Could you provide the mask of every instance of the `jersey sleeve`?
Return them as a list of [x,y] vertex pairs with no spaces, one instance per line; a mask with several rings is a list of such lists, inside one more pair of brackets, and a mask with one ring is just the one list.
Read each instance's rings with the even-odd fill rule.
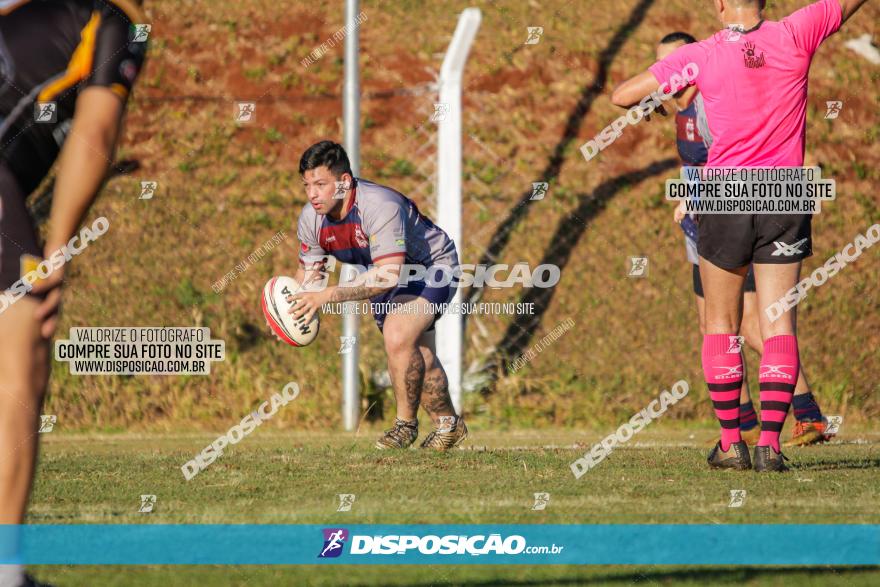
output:
[[[123,101],[127,100],[135,81],[143,66],[149,34],[149,26],[141,13],[132,11],[136,9],[131,3],[116,3],[111,0],[98,0],[95,5],[95,12],[93,18],[99,19],[94,30],[94,52],[91,72],[82,87],[105,87],[117,94]],[[122,6],[127,6],[128,13]]]
[[406,242],[407,237],[406,230],[406,211],[404,207],[395,202],[390,201],[380,204],[370,216],[364,218],[364,228],[369,239],[372,262],[395,256],[405,256],[407,251]]
[[[678,48],[665,58],[653,64],[649,69],[659,84],[669,83],[671,87],[675,85],[672,80],[679,77],[687,85],[691,85],[695,82],[691,80],[688,84],[685,78],[685,72],[691,73],[693,68],[688,66],[692,64],[697,66],[694,79],[697,79],[702,68],[702,58],[703,52],[699,43],[689,43]],[[679,85],[678,90],[685,86]]]
[[300,243],[299,258],[300,264],[307,269],[318,269],[324,264],[327,254],[325,250],[320,246],[316,229],[316,215],[308,206],[300,216],[297,228],[297,236]]
[[797,47],[809,54],[813,54],[824,40],[837,31],[842,23],[842,8],[839,0],[821,0],[798,10],[781,21],[791,34]]

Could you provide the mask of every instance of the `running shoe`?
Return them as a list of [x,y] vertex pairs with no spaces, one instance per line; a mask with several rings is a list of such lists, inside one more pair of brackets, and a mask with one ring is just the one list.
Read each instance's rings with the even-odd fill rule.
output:
[[710,467],[714,468],[742,470],[747,470],[751,468],[751,461],[747,444],[742,441],[731,444],[727,451],[722,451],[720,440],[712,450],[709,455],[707,461]]
[[457,416],[441,416],[439,424],[424,440],[421,445],[421,448],[428,448],[440,451],[444,451],[453,448],[463,441],[468,436],[468,430],[462,418]]
[[407,421],[399,419],[395,419],[395,423],[393,428],[385,432],[383,436],[378,439],[375,445],[376,449],[405,449],[412,445],[415,441],[418,435],[418,420]]
[[754,456],[754,470],[757,472],[785,472],[789,470],[784,461],[789,460],[781,452],[777,452],[769,446],[756,446]]
[[824,421],[816,421],[807,420],[803,421],[796,421],[791,434],[791,438],[782,445],[787,447],[800,446],[805,446],[825,442],[831,439],[835,435],[831,434],[825,435],[826,426]]

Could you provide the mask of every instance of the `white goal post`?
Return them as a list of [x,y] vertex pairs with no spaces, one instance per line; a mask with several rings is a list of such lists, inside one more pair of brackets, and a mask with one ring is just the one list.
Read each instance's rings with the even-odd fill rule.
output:
[[[353,173],[357,177],[360,172],[360,95],[358,62],[359,46],[359,32],[357,26],[359,4],[358,0],[346,0],[345,15],[347,35],[345,41],[343,108],[344,147],[349,157]],[[348,311],[343,313],[343,336],[347,340],[354,338],[355,344],[350,345],[348,352],[342,354],[343,387],[342,392],[342,417],[344,429],[349,432],[356,429],[360,416],[359,334],[359,316],[354,310],[358,302],[346,302],[345,306]],[[341,278],[351,280],[353,267],[343,265]]]
[[[451,42],[445,55],[438,82],[439,101],[446,115],[438,118],[436,217],[437,225],[444,230],[455,243],[460,259],[463,254],[462,227],[462,82],[465,63],[481,21],[481,11],[477,8],[467,8],[461,14]],[[460,413],[462,402],[463,319],[462,313],[448,313],[437,322],[436,329],[437,355],[447,374],[450,392],[456,411]],[[457,288],[453,303],[462,301],[462,292]]]
[[[477,8],[467,8],[461,14],[451,42],[445,55],[438,81],[439,104],[444,104],[445,115],[435,117],[438,125],[436,183],[436,222],[453,240],[461,258],[462,252],[462,80],[465,63],[481,21],[481,11]],[[355,22],[358,12],[358,0],[346,0],[346,20],[348,32],[345,43],[345,75],[343,95],[344,146],[350,158],[355,175],[359,174],[360,136],[360,94],[357,62],[359,39]],[[461,411],[463,316],[459,313],[449,313],[437,321],[436,332],[437,354],[447,373],[452,400],[457,411]],[[342,355],[343,363],[342,416],[344,428],[349,431],[356,429],[360,417],[359,324],[357,313],[353,312],[343,315],[343,336],[355,339],[355,343],[347,353]],[[453,303],[461,301],[461,292],[457,290]]]

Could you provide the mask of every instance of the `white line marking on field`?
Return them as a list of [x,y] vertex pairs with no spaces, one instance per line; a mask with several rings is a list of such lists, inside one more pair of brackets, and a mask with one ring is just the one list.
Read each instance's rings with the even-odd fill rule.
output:
[[[585,443],[558,445],[554,444],[546,445],[485,446],[479,445],[460,447],[461,450],[479,452],[503,450],[512,451],[564,450],[583,450],[591,445]],[[644,441],[631,443],[619,449],[651,449],[662,448],[666,449],[687,448],[706,448],[699,442],[694,441],[682,442]],[[841,445],[872,445],[878,443],[863,439],[855,439],[844,441],[836,440],[824,444],[836,446]]]

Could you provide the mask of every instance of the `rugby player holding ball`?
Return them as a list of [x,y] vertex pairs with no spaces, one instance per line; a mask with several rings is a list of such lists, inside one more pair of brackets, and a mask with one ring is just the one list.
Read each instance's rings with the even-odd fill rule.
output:
[[[373,303],[374,318],[383,336],[396,403],[396,424],[375,442],[378,449],[407,448],[418,438],[417,407],[422,406],[433,421],[434,429],[421,444],[422,448],[446,450],[458,445],[468,434],[462,416],[456,414],[449,394],[446,374],[435,352],[434,324],[441,315],[434,309],[452,300],[456,289],[441,276],[458,268],[458,257],[454,243],[447,234],[421,213],[413,201],[394,190],[353,176],[348,156],[342,146],[328,140],[310,146],[301,157],[299,169],[308,200],[299,217],[297,233],[300,242],[299,267],[295,276],[297,282],[307,285],[323,276],[324,264],[329,255],[342,262],[371,268],[354,282],[309,291],[307,287],[288,298],[295,303],[290,311],[296,317],[305,316],[307,323],[323,304],[368,299]],[[399,279],[404,265],[426,267],[425,279]]]

